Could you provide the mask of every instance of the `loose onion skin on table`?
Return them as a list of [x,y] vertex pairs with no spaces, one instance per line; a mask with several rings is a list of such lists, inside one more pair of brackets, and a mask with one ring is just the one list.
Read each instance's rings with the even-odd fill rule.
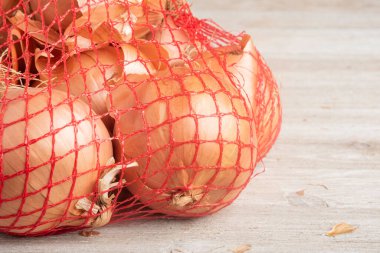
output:
[[226,79],[217,79],[209,74],[194,75],[185,68],[174,69],[178,80],[171,76],[161,77],[159,81],[139,81],[134,88],[130,79],[129,85],[122,85],[114,89],[110,94],[111,114],[116,118],[114,136],[117,141],[115,149],[115,157],[118,162],[136,158],[140,167],[125,170],[125,176],[128,188],[141,202],[160,213],[181,217],[199,217],[215,212],[228,205],[238,196],[248,181],[256,164],[257,142],[254,121],[246,102],[237,89]]
[[84,198],[95,202],[95,191],[98,180],[105,171],[105,164],[113,157],[112,146],[108,132],[101,120],[91,119],[89,115],[94,114],[86,104],[78,100],[69,102],[66,93],[59,91],[50,91],[29,87],[26,94],[24,89],[16,88],[9,88],[3,95],[0,101],[0,108],[2,115],[0,122],[3,126],[0,152],[2,157],[0,170],[2,178],[0,185],[0,231],[17,235],[35,235],[53,232],[57,229],[68,227],[83,227],[92,226],[100,216],[96,216],[91,210],[87,213],[78,206],[78,201]]

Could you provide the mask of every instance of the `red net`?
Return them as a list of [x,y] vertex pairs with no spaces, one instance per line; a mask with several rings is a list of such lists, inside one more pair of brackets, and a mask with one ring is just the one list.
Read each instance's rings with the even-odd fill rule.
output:
[[18,1],[0,0],[1,23],[0,38],[1,65],[0,84],[0,232],[26,236],[44,235],[63,231],[102,226],[112,221],[147,218],[199,217],[211,214],[231,204],[245,187],[254,173],[256,165],[270,150],[280,130],[281,109],[277,85],[269,69],[254,46],[252,39],[246,34],[232,35],[210,21],[197,19],[191,12],[188,2],[175,0],[32,0]]

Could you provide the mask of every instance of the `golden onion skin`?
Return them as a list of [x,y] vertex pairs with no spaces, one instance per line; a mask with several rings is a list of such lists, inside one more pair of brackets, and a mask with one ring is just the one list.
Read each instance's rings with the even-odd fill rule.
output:
[[280,132],[282,117],[282,110],[278,87],[270,70],[265,63],[255,46],[250,35],[244,35],[240,43],[241,48],[227,47],[216,48],[214,52],[207,52],[203,53],[197,63],[193,65],[196,69],[201,70],[205,68],[209,69],[214,73],[221,73],[229,75],[232,80],[240,87],[244,90],[246,100],[251,104],[254,117],[256,124],[256,130],[258,138],[258,160],[262,160],[267,155],[277,138]]
[[47,0],[30,0],[30,13],[33,13],[33,19],[44,23],[44,27],[48,27],[53,23],[52,27],[57,31],[62,30],[62,34],[68,26],[72,23],[75,16],[80,14],[75,14],[72,7],[78,7],[77,0],[59,0],[55,1]]
[[126,170],[125,177],[129,190],[143,203],[157,212],[179,217],[197,217],[211,214],[232,203],[249,181],[256,164],[257,143],[254,120],[244,99],[233,85],[224,78],[222,82],[210,74],[192,75],[185,71],[178,71],[183,72],[177,80],[172,77],[162,78],[158,81],[144,82],[133,88],[131,84],[119,86],[111,92],[110,99],[111,109],[116,120],[114,135],[117,141],[115,149],[115,159],[124,163],[130,159],[137,160],[139,167]]
[[73,228],[84,227],[91,223],[92,215],[85,215],[74,207],[78,200],[85,197],[91,200],[94,196],[94,191],[103,168],[112,155],[112,146],[108,132],[101,120],[92,118],[93,113],[87,105],[79,100],[71,101],[64,92],[52,90],[51,94],[45,90],[34,88],[29,88],[26,94],[24,89],[12,88],[6,92],[1,100],[0,107],[3,114],[0,120],[0,124],[4,126],[0,133],[1,138],[0,197],[0,231],[16,235],[35,235],[53,233],[61,229],[69,227]]

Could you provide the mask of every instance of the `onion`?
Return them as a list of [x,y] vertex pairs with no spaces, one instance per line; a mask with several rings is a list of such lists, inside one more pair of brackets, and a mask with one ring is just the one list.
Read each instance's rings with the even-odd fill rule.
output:
[[96,205],[94,192],[99,178],[105,170],[105,166],[112,156],[112,147],[109,134],[102,122],[89,117],[92,113],[88,106],[79,100],[73,101],[63,92],[53,90],[50,95],[46,90],[34,88],[28,88],[27,92],[23,89],[17,89],[8,89],[0,101],[0,108],[2,112],[0,123],[3,127],[1,131],[2,141],[1,151],[0,210],[0,231],[13,234],[24,235],[44,234],[64,228],[85,226],[102,225],[109,220],[111,210]]
[[128,183],[128,189],[143,203],[161,213],[183,217],[195,217],[210,214],[230,204],[239,194],[247,183],[256,164],[256,148],[257,142],[254,122],[246,102],[237,89],[226,79],[217,79],[209,74],[194,75],[191,71],[185,68],[173,68],[174,77],[170,73],[160,77],[160,81],[145,81],[141,76],[135,82],[131,76],[127,83],[116,87],[110,94],[110,113],[116,119],[114,136],[117,141],[115,149],[115,157],[117,161],[137,160],[139,167],[125,171],[125,178]]
[[34,15],[35,20],[42,22],[44,27],[51,26],[57,31],[62,30],[62,33],[71,23],[77,14],[79,17],[79,13],[75,13],[75,9],[73,9],[78,7],[78,4],[76,0],[58,0],[54,1],[50,0],[30,0],[30,10]]
[[[158,70],[164,69],[166,65],[162,64],[158,59],[165,59],[167,55],[166,51],[161,48],[157,45],[146,41],[138,41],[134,47],[131,43],[120,46],[122,50],[109,46],[91,51],[87,51],[70,57],[57,66],[54,64],[55,56],[49,55],[45,52],[38,50],[36,52],[36,65],[37,69],[40,74],[40,78],[47,86],[51,79],[55,89],[66,91],[88,103],[95,112],[100,115],[107,116],[108,110],[106,101],[109,87],[122,82],[124,74],[153,74]],[[104,121],[107,127],[113,129],[113,120],[105,116]]]
[[[254,45],[252,38],[245,34],[241,43],[242,53],[238,55],[238,60],[236,64],[232,64],[229,69],[238,82],[246,92],[248,97],[251,102],[254,111],[254,115],[256,123],[258,136],[258,159],[260,160],[266,156],[277,137],[281,126],[282,112],[278,88],[273,79],[272,75],[266,66]],[[230,59],[234,58],[230,55]]]
[[[36,66],[39,73],[41,81],[43,82],[42,86],[52,84],[52,88],[68,92],[76,97],[78,97],[88,104],[98,115],[107,116],[108,111],[106,106],[107,90],[108,85],[112,85],[121,80],[123,75],[122,52],[116,48],[110,47],[107,47],[93,51],[83,52],[77,55],[72,56],[62,62],[57,66],[54,64],[55,56],[49,55],[42,51],[36,50]],[[111,127],[112,123],[108,117],[104,118],[107,127]]]
[[201,69],[205,67],[216,73],[227,73],[233,81],[243,88],[247,101],[249,101],[252,107],[255,120],[258,137],[258,159],[260,160],[268,153],[279,133],[281,125],[282,116],[282,112],[278,88],[272,76],[255,47],[252,38],[248,35],[244,35],[239,47],[223,47],[215,49],[214,53],[206,52],[197,57],[198,60],[195,66]]

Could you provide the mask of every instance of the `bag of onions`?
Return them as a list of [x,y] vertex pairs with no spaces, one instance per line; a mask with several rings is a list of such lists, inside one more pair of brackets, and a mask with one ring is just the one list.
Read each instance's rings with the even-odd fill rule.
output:
[[232,35],[211,21],[197,19],[191,12],[189,4],[184,0],[0,0],[0,112],[0,232],[21,236],[35,236],[102,226],[115,221],[146,218],[185,218],[209,215],[231,204],[238,196],[253,176],[257,163],[268,153],[279,133],[281,122],[281,108],[277,84],[248,34]]

